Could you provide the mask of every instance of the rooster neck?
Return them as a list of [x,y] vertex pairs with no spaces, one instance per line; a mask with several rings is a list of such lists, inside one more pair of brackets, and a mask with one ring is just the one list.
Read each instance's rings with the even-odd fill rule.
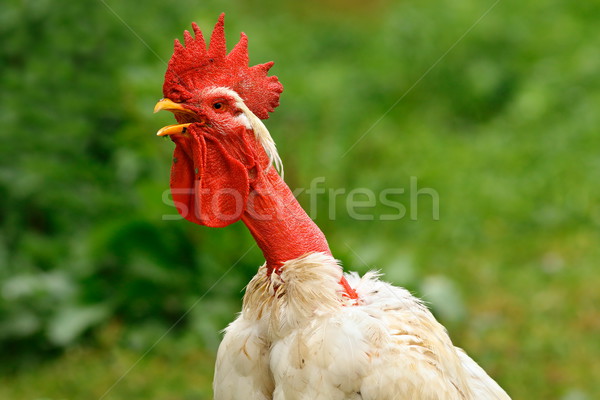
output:
[[[320,254],[332,257],[330,249],[324,234],[307,214],[298,202],[290,189],[270,163],[269,157],[260,144],[255,143],[254,155],[253,159],[255,163],[249,173],[250,193],[247,200],[246,207],[241,218],[250,231],[264,255],[266,262],[266,271],[269,278],[274,271],[279,276],[283,264],[310,254]],[[359,299],[342,274],[340,282],[344,296],[354,300]],[[266,169],[260,168],[259,165],[267,165]]]
[[331,255],[328,243],[323,233],[314,222],[306,213],[295,198],[292,192],[272,166],[258,176],[251,185],[251,191],[246,209],[242,216],[242,220],[253,236],[264,255],[269,274],[274,271],[278,271],[284,262],[295,259],[310,253],[322,253]]

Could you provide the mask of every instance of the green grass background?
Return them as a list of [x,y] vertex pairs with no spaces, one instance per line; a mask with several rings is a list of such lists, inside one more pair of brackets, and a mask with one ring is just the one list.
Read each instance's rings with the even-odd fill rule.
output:
[[[227,12],[226,30],[231,49],[241,30],[249,34],[251,63],[275,60],[273,71],[286,87],[279,108],[266,123],[278,144],[291,188],[307,188],[313,178],[323,176],[325,192],[310,211],[328,237],[334,254],[351,270],[381,269],[389,280],[426,299],[457,345],[466,349],[515,399],[586,400],[600,398],[600,299],[598,263],[600,252],[600,79],[599,1],[354,1],[329,0],[296,2],[240,1],[117,2],[113,0],[59,3],[47,0],[8,0],[0,12],[0,399],[208,399],[218,335],[240,308],[242,290],[263,258],[241,223],[225,229],[211,229],[162,217],[175,212],[166,199],[172,144],[154,137],[154,131],[173,120],[170,115],[151,115],[152,106],[161,97],[162,77],[175,39],[194,21],[209,32],[221,11]],[[394,210],[378,202],[370,220],[356,220],[347,212],[345,196],[330,196],[329,189],[367,188],[377,194],[387,188],[406,188],[396,199],[406,206],[407,217],[392,222],[378,218]],[[410,177],[439,194],[439,220],[433,217],[430,197],[420,194],[417,208],[410,201]],[[312,199],[305,193],[298,198],[308,210]]]

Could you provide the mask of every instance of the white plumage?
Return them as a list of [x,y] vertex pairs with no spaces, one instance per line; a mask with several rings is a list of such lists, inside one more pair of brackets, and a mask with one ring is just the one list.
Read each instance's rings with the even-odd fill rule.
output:
[[359,296],[359,304],[342,294],[339,283],[343,271],[335,259],[325,254],[315,253],[284,263],[280,275],[268,275],[264,265],[248,285],[241,314],[227,329],[218,353],[214,384],[215,400],[247,399],[252,400],[326,400],[475,399],[509,399],[508,395],[462,350],[453,346],[444,328],[421,302],[407,291],[379,280],[377,273],[370,272],[361,278],[355,273],[346,274],[346,278]]

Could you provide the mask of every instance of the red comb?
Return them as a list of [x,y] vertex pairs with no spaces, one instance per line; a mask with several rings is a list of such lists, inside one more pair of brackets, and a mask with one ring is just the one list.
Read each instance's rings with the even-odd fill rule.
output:
[[221,14],[212,34],[208,50],[201,30],[195,23],[191,24],[196,37],[194,39],[188,31],[184,31],[184,38],[185,48],[176,38],[173,54],[169,62],[163,87],[164,96],[176,102],[183,102],[189,99],[194,91],[212,86],[227,87],[237,92],[251,111],[262,120],[269,117],[268,113],[273,111],[279,104],[279,98],[283,88],[277,77],[267,75],[274,62],[248,67],[249,60],[246,35],[242,32],[240,40],[228,55],[224,31],[224,14]]

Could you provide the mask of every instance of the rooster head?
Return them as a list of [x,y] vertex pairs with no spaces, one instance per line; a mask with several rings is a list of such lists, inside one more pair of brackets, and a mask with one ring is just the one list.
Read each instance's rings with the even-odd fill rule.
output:
[[277,77],[268,75],[272,62],[248,67],[247,36],[242,33],[240,40],[228,55],[224,32],[224,17],[222,13],[213,31],[208,49],[201,31],[196,24],[192,24],[195,38],[188,31],[184,32],[184,46],[176,38],[173,55],[169,62],[163,87],[164,98],[155,105],[155,112],[162,110],[173,112],[178,124],[165,127],[157,131],[159,136],[170,136],[175,144],[170,186],[174,203],[181,215],[192,222],[213,227],[226,226],[240,219],[245,209],[252,181],[273,164],[280,169],[281,165],[273,140],[262,122],[279,104],[279,98],[283,88]]

